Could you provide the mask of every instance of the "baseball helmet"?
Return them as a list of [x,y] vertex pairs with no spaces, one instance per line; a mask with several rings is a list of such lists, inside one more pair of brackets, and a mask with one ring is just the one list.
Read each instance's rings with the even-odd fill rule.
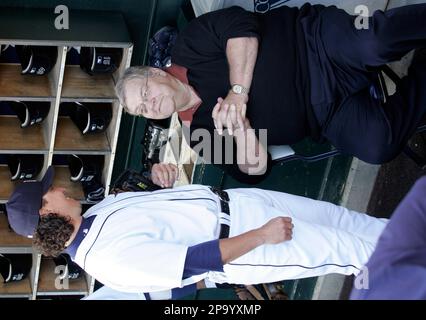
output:
[[32,254],[0,254],[0,273],[3,278],[3,282],[6,283],[14,281],[19,281],[25,278],[29,273],[31,269],[32,265]]
[[82,134],[98,133],[102,132],[106,130],[112,118],[112,105],[109,103],[91,103],[69,102],[65,102],[60,105],[66,107],[70,113],[70,117],[76,126],[78,127]]
[[7,155],[7,162],[11,175],[11,180],[13,181],[20,180],[24,180],[35,179],[41,171],[44,161],[44,156],[35,154],[33,155],[16,155]]
[[21,127],[23,128],[31,126],[35,124],[40,123],[45,119],[49,112],[50,108],[50,102],[25,101],[10,101],[9,104],[11,108],[16,114],[21,122]]
[[74,182],[78,182],[90,181],[96,177],[102,176],[102,172],[104,164],[104,157],[101,155],[77,155],[73,154],[68,156],[68,162],[70,174],[70,180]]
[[61,275],[61,279],[64,279],[68,274],[68,279],[76,279],[80,277],[83,273],[83,269],[79,267],[76,263],[72,261],[71,257],[67,254],[63,253],[64,254],[61,254],[57,257],[53,258],[54,262],[56,266],[65,266],[65,272]]
[[111,73],[117,70],[121,62],[122,56],[122,48],[114,48],[92,47],[81,47],[80,54],[80,67],[86,72],[90,75],[98,74]]
[[0,57],[2,53],[2,52],[6,51],[9,47],[9,45],[1,45],[0,43]]
[[105,188],[101,182],[100,181],[100,177],[96,176],[95,177],[95,178],[89,181],[85,181],[81,182],[86,201],[89,203],[96,203],[104,199],[105,195]]
[[56,63],[58,52],[57,47],[51,46],[34,46],[24,45],[22,46],[18,45],[15,46],[17,54],[21,63],[22,70],[20,74],[39,75],[44,75],[49,73]]

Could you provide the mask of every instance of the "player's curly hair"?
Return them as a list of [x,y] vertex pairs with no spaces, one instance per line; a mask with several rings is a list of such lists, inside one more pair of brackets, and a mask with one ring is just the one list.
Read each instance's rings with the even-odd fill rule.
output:
[[50,213],[45,215],[40,218],[39,224],[35,232],[33,240],[35,246],[42,254],[46,256],[57,257],[65,248],[65,243],[69,240],[71,236],[74,231],[74,227],[71,221],[70,217],[64,217],[59,215],[55,213]]

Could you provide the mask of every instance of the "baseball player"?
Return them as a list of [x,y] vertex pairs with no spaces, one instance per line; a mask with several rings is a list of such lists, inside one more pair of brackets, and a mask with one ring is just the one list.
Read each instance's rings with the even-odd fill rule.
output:
[[102,283],[115,290],[132,293],[162,291],[195,283],[205,278],[212,282],[245,284],[268,283],[284,280],[318,276],[330,273],[358,274],[373,251],[379,236],[388,220],[374,218],[328,203],[278,192],[255,189],[233,189],[221,191],[203,185],[191,185],[151,192],[127,192],[109,196],[81,215],[81,203],[68,197],[65,189],[52,187],[54,172],[50,166],[41,182],[28,182],[18,185],[7,204],[8,218],[11,226],[17,233],[34,239],[34,243],[44,255],[54,256],[64,251],[70,255],[77,264]]

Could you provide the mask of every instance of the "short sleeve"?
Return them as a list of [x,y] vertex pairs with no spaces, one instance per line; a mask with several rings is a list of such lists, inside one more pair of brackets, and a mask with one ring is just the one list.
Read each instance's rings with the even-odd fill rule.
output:
[[235,6],[229,8],[207,13],[191,21],[180,33],[172,52],[172,57],[173,63],[188,67],[194,64],[201,63],[206,59],[211,59],[219,57],[224,57],[226,54],[226,46],[227,42],[230,38],[243,37],[255,37],[259,39],[258,24],[258,19],[256,15],[241,8]]

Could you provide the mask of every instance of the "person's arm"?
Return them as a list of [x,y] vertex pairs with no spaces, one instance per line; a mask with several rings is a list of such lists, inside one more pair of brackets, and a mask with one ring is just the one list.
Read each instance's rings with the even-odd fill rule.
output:
[[260,175],[264,174],[267,170],[268,162],[268,154],[265,146],[260,142],[255,133],[255,130],[251,128],[249,121],[246,118],[245,124],[245,128],[234,130],[234,137],[236,145],[237,155],[237,163],[240,171],[249,175]]
[[292,240],[292,234],[293,226],[291,218],[287,217],[277,217],[272,219],[260,228],[252,230],[234,237],[219,240],[219,246],[223,265],[229,263],[259,246],[266,244],[277,244],[282,242]]
[[183,274],[183,279],[211,271],[223,271],[223,265],[232,261],[261,245],[266,244],[274,244],[286,241],[291,240],[293,225],[290,217],[278,217],[271,220],[261,227],[231,238],[222,239],[209,241],[189,247],[186,256]]
[[[256,159],[251,162],[253,169],[257,169],[255,163],[259,163],[257,172],[253,172],[253,170],[249,173],[241,170],[246,168],[239,168],[237,157],[240,152],[240,157],[244,157],[245,146],[240,143],[238,148],[236,139],[241,137],[219,136],[214,127],[213,123],[209,124],[205,122],[200,125],[191,124],[191,128],[183,131],[183,136],[192,149],[204,160],[206,164],[211,164],[241,183],[252,185],[256,185],[262,182],[269,174],[273,166],[273,162],[271,156],[268,152],[263,153]],[[207,134],[198,136],[194,133],[198,132],[202,132],[208,130]],[[243,158],[240,162],[244,164],[250,163]],[[255,153],[251,153],[253,158],[256,158]],[[267,169],[263,174],[261,169]],[[252,132],[256,137],[256,132]],[[266,151],[263,147],[261,151]],[[258,141],[252,139],[249,141]],[[265,168],[260,168],[264,165]]]
[[[242,38],[232,38],[227,41],[226,54],[229,66],[229,70],[230,84],[239,84],[248,89],[250,88],[251,84],[258,51],[258,39],[255,37],[246,37]],[[236,95],[239,97],[243,97],[248,99],[248,95]]]
[[248,91],[250,90],[258,49],[258,39],[255,37],[246,37],[242,38],[232,38],[227,41],[226,54],[229,66],[229,77],[231,86],[236,84],[244,87],[247,92],[239,94],[235,94],[231,89],[227,95],[223,100],[222,97],[218,97],[218,102],[213,111],[212,115],[215,120],[215,124],[218,131],[221,135],[224,126],[226,126],[230,135],[233,135],[234,131],[241,126],[232,115],[234,111],[245,115],[245,110],[242,105],[246,105],[249,99]]
[[245,174],[252,175],[262,175],[266,173],[269,165],[267,147],[267,142],[266,131],[264,135],[259,132],[259,136],[263,139],[260,143],[255,131],[251,128],[249,120],[245,117],[246,111],[246,104],[239,106],[231,105],[231,108],[227,105],[222,108],[225,102],[220,97],[217,103],[213,110],[212,115],[213,121],[219,134],[222,134],[222,130],[223,120],[226,119],[227,126],[229,134],[234,136],[237,154],[236,159],[239,170]]

